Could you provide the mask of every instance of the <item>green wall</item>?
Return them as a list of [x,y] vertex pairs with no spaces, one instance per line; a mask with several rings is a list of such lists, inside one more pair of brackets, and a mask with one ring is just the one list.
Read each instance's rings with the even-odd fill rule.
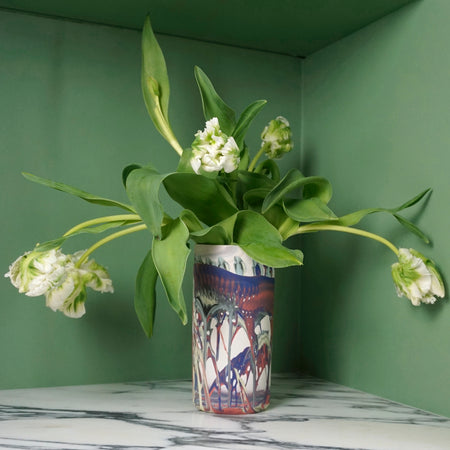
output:
[[[121,169],[128,164],[152,161],[162,172],[175,170],[178,156],[155,130],[145,110],[140,91],[140,33],[116,28],[69,22],[0,11],[0,138],[2,201],[2,236],[1,267],[4,274],[14,259],[40,242],[57,237],[78,222],[97,216],[120,212],[96,206],[28,182],[19,173],[26,171],[74,185],[91,192],[126,201],[121,182]],[[90,292],[86,305],[87,314],[79,320],[70,319],[45,307],[43,298],[29,298],[19,294],[5,278],[0,284],[0,388],[9,388],[167,378],[191,377],[190,325],[183,327],[167,305],[161,290],[154,337],[149,342],[139,327],[133,308],[134,277],[148,247],[150,234],[142,233],[112,243],[96,252],[95,259],[109,268],[115,287],[114,295]],[[252,146],[259,146],[259,134],[267,121],[281,113],[291,119],[296,138],[297,152],[292,152],[284,162],[285,167],[300,165],[300,79],[301,61],[294,58],[162,36],[160,42],[166,56],[172,88],[171,111],[172,125],[181,143],[187,147],[192,141],[194,133],[205,125],[193,73],[193,65],[198,64],[209,74],[219,91],[239,113],[255,99],[268,98],[269,104],[257,119],[248,141]],[[293,371],[297,365],[290,352],[297,335],[297,312],[298,272],[280,272],[277,289],[276,322],[287,326],[289,333],[278,325],[274,340],[274,371]],[[68,253],[89,246],[92,240],[81,238],[65,247]],[[185,297],[190,301],[192,286],[188,278],[185,284]]]
[[[399,224],[389,216],[368,217],[361,225],[371,230],[382,233],[401,247],[414,247],[437,261],[447,281],[450,270],[450,251],[448,233],[450,222],[449,198],[450,130],[450,55],[448,51],[450,4],[447,0],[425,0],[407,7],[307,58],[304,64],[304,116],[303,167],[310,173],[318,173],[328,177],[334,185],[335,198],[331,206],[341,214],[365,207],[398,205],[430,185],[434,190],[424,208],[417,207],[408,214],[434,241],[429,248],[412,235],[403,233]],[[305,265],[302,275],[301,314],[301,365],[313,374],[421,408],[450,415],[450,310],[447,298],[433,306],[414,307],[404,298],[397,298],[390,275],[390,266],[396,258],[386,247],[357,237],[324,234],[304,237]]]

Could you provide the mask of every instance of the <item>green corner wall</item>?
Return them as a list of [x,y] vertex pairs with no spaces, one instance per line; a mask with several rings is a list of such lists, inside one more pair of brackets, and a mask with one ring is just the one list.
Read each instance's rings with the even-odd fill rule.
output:
[[[24,171],[67,183],[96,194],[126,201],[121,181],[121,171],[127,164],[152,162],[164,173],[175,169],[179,157],[155,130],[145,109],[140,90],[140,33],[110,27],[75,23],[0,11],[0,139],[2,198],[2,248],[0,265],[4,274],[13,260],[39,242],[58,237],[76,223],[101,215],[116,213],[105,207],[98,207],[27,181],[19,174]],[[19,294],[5,278],[0,284],[0,388],[26,387],[185,377],[191,377],[190,326],[183,327],[159,290],[155,335],[149,342],[141,330],[134,313],[133,298],[135,274],[148,248],[150,235],[143,233],[118,240],[100,249],[93,257],[109,268],[115,287],[114,295],[90,292],[86,305],[87,314],[79,320],[70,319],[45,307],[43,297],[29,298]],[[300,148],[300,82],[301,61],[296,58],[161,36],[160,43],[165,53],[171,82],[171,122],[180,142],[187,147],[192,142],[194,133],[205,125],[193,71],[195,63],[209,75],[224,98],[239,112],[256,99],[267,98],[269,103],[256,120],[249,137],[249,145],[259,147],[259,133],[270,119],[281,114],[291,118],[296,138],[296,148]],[[280,325],[274,338],[275,350],[274,371],[294,371],[297,364],[289,352],[298,332],[297,312],[298,272],[286,271],[281,273],[277,289],[276,322],[289,325],[289,334]],[[89,246],[92,240],[81,238],[67,244],[67,253]],[[300,166],[299,150],[284,160],[285,167]],[[192,285],[188,278],[185,284],[185,298],[191,299]]]
[[[449,221],[448,143],[449,139],[450,62],[446,46],[450,36],[446,23],[450,15],[450,5],[444,0],[425,0],[406,7],[303,60],[273,54],[162,36],[160,42],[167,59],[172,90],[171,121],[181,143],[188,146],[194,132],[204,124],[193,75],[193,64],[201,66],[213,80],[218,90],[239,113],[253,99],[268,98],[269,104],[257,119],[249,138],[250,146],[258,146],[260,130],[268,120],[281,113],[290,119],[296,139],[296,149],[283,162],[284,168],[301,167],[305,173],[325,175],[333,182],[335,195],[332,206],[339,214],[368,206],[394,206],[430,185],[434,190],[424,208],[415,208],[410,215],[436,242],[431,248],[404,234],[392,217],[371,216],[363,223],[368,229],[382,233],[401,246],[417,248],[438,261],[445,276],[450,272],[447,232]],[[19,175],[22,170],[62,181],[101,195],[126,200],[120,180],[121,168],[130,163],[152,161],[162,171],[173,170],[178,157],[156,132],[146,112],[140,94],[140,36],[137,32],[0,11],[0,145],[3,219],[1,265],[6,273],[9,263],[38,242],[57,237],[75,223],[110,211],[27,182]],[[277,282],[273,370],[280,373],[304,369],[315,375],[448,416],[450,363],[449,312],[447,299],[434,306],[412,307],[406,299],[397,299],[389,274],[394,255],[378,244],[351,236],[325,234],[304,236],[305,267],[277,272]],[[116,288],[113,295],[90,293],[86,306],[87,315],[76,321],[44,308],[44,299],[20,296],[6,279],[0,285],[0,388],[26,387],[185,377],[190,377],[190,329],[181,325],[160,294],[155,335],[149,342],[141,331],[133,310],[134,277],[150,238],[144,233],[117,241],[97,252],[96,260],[108,266]],[[88,247],[89,241],[81,239],[67,246],[67,251]],[[188,300],[192,286],[188,278],[183,289]]]
[[[331,207],[341,214],[365,207],[379,206],[394,207],[426,188],[432,186],[433,192],[423,207],[417,206],[408,214],[432,239],[433,245],[427,246],[412,235],[403,233],[399,224],[390,216],[368,216],[361,225],[373,231],[382,233],[402,247],[414,247],[438,262],[447,282],[450,271],[450,251],[448,233],[450,222],[450,186],[448,169],[450,164],[450,55],[448,51],[450,3],[445,0],[416,2],[313,55],[304,62],[303,167],[310,173],[320,173],[332,181],[336,195]],[[301,366],[315,375],[441,414],[450,415],[450,310],[447,298],[434,305],[414,307],[404,298],[397,298],[390,275],[390,265],[397,259],[386,247],[360,238],[322,233],[304,238],[305,266],[302,275],[301,308]]]

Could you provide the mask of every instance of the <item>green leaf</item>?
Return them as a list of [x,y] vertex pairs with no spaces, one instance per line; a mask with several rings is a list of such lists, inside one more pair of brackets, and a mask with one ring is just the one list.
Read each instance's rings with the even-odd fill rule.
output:
[[393,214],[400,224],[401,224],[414,234],[424,241],[425,243],[429,244],[430,242],[429,238],[414,224],[409,221],[403,217],[396,214]]
[[280,233],[283,241],[287,239],[297,230],[299,226],[299,222],[294,220],[287,215],[284,210],[282,206],[278,205],[273,205],[269,210],[264,213],[264,216],[268,222],[272,224]]
[[198,244],[229,245],[233,243],[233,238],[234,228],[238,212],[224,220],[208,228],[196,231],[191,233],[191,238]]
[[205,73],[200,68],[196,66],[194,70],[195,77],[201,94],[204,116],[207,121],[214,117],[218,118],[221,130],[226,134],[230,136],[235,128],[235,113],[220,97],[215,90],[211,82]]
[[258,100],[251,104],[244,110],[239,119],[231,135],[233,136],[239,148],[241,149],[244,143],[244,139],[248,129],[251,123],[256,116],[266,104],[268,102],[265,100]]
[[127,194],[130,200],[138,213],[147,226],[150,232],[156,237],[161,237],[161,226],[164,215],[163,209],[159,197],[159,189],[166,175],[161,175],[153,167],[149,166],[144,168],[135,169],[128,175],[126,188]]
[[240,161],[238,166],[238,170],[241,171],[246,171],[249,165],[250,161],[249,151],[248,147],[247,147],[244,142],[243,149],[240,154]]
[[155,317],[156,303],[156,285],[158,274],[152,258],[152,251],[150,250],[144,259],[138,271],[136,281],[135,288],[134,305],[137,316],[144,331],[148,338],[152,337]]
[[121,221],[112,221],[104,223],[100,225],[93,226],[81,229],[75,232],[65,236],[52,240],[37,244],[33,251],[40,251],[38,252],[48,251],[52,249],[61,247],[66,240],[74,236],[86,233],[93,234],[98,234],[110,229],[136,223],[141,221],[139,220],[123,220]]
[[42,252],[47,252],[47,251],[61,247],[68,237],[61,237],[56,239],[47,241],[42,243],[38,243],[33,250],[33,251]]
[[360,210],[346,215],[339,218],[339,224],[345,226],[351,226],[357,224],[367,215],[379,212],[385,212],[390,214],[394,214],[400,211],[410,207],[418,203],[431,189],[427,189],[415,196],[411,199],[399,206],[395,208],[369,208]]
[[119,202],[105,198],[94,195],[69,185],[63,183],[55,182],[51,180],[47,179],[28,173],[23,172],[22,175],[27,179],[34,182],[51,188],[57,190],[76,196],[90,203],[102,205],[107,206],[111,206],[118,207],[131,212],[135,213],[135,210],[129,205]]
[[126,181],[129,175],[133,170],[141,168],[143,166],[136,164],[130,164],[123,169],[122,174],[122,182],[124,187],[126,188]]
[[161,239],[154,237],[152,250],[153,260],[166,293],[169,303],[178,315],[183,324],[187,324],[187,317],[186,306],[182,290],[182,283],[186,269],[187,258],[190,251],[187,246],[187,242],[189,238],[189,231],[186,225],[179,218],[174,220],[164,228],[163,238]]
[[257,261],[268,266],[278,268],[296,265],[302,265],[303,261],[303,253],[299,250],[292,250],[287,248],[282,245],[282,238],[278,230],[271,225],[264,217],[257,213],[252,211],[240,211],[237,216],[234,231],[234,241],[251,257]]
[[240,209],[244,208],[245,201],[244,198],[248,192],[254,189],[267,189],[269,193],[276,183],[266,176],[262,174],[252,172],[244,171],[237,171],[236,197]]
[[267,159],[261,163],[255,168],[254,172],[263,174],[267,176],[271,175],[270,176],[273,181],[277,183],[280,179],[280,172],[277,163],[272,159]]
[[326,220],[338,220],[337,216],[332,212],[330,208],[317,197],[299,200],[295,199],[288,199],[283,202],[284,210],[289,217],[299,222],[310,222]]
[[145,103],[148,111],[155,125],[162,134],[164,134],[160,129],[161,116],[157,111],[161,111],[163,117],[168,124],[168,110],[170,90],[168,75],[164,56],[153,32],[149,16],[145,19],[142,35],[142,89]]
[[290,192],[298,188],[303,188],[303,198],[311,198],[316,197],[324,203],[327,204],[331,198],[332,192],[331,184],[325,178],[313,176],[311,177],[305,177],[296,169],[291,169],[285,176],[272,190],[265,199],[262,209],[263,213],[275,204],[279,202]]
[[203,227],[200,221],[197,217],[192,211],[188,210],[183,210],[180,215],[180,218],[185,224],[188,228],[190,232],[196,232],[200,231],[204,228]]
[[192,167],[190,162],[192,157],[192,148],[188,148],[183,150],[183,152],[180,158],[179,163],[177,167],[177,172],[188,173],[195,173]]
[[199,175],[187,173],[173,173],[166,176],[163,182],[166,189],[171,198],[185,208],[192,211],[201,221],[208,225],[212,225],[234,214],[238,210],[230,195],[217,179],[210,179]]
[[397,212],[410,207],[414,205],[420,201],[427,193],[431,191],[431,188],[428,188],[417,195],[400,206],[394,209],[395,212]]
[[249,207],[254,210],[260,211],[264,200],[267,195],[270,191],[268,188],[257,188],[249,190],[245,193],[243,197],[244,207],[247,208]]

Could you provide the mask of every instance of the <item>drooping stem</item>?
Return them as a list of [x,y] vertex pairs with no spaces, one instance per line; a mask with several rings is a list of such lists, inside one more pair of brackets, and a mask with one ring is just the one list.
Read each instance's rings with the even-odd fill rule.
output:
[[250,164],[247,171],[252,172],[258,161],[260,157],[261,157],[265,150],[264,146],[262,146],[253,159]]
[[112,234],[100,240],[93,245],[88,249],[87,249],[75,265],[79,268],[83,262],[87,259],[89,255],[101,246],[115,239],[125,235],[129,234],[146,229],[147,227],[144,223],[136,226],[128,228]]
[[125,214],[123,215],[119,215],[105,216],[98,218],[89,220],[81,223],[75,226],[66,232],[63,236],[68,236],[82,229],[86,228],[90,226],[108,222],[133,221],[140,221],[142,220],[140,216],[136,214]]
[[397,255],[399,252],[398,248],[386,239],[376,234],[364,230],[343,226],[337,225],[313,224],[300,226],[295,232],[290,234],[291,236],[297,234],[302,234],[319,231],[334,231],[347,233],[361,236],[372,239],[381,243],[385,245]]

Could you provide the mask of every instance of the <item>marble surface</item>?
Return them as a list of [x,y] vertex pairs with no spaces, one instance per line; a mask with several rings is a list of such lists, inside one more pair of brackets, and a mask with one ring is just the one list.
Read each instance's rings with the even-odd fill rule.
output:
[[261,413],[244,416],[222,416],[196,411],[192,405],[191,383],[187,381],[170,381],[79,386],[0,391],[0,449],[103,449],[201,449],[358,449],[415,450],[450,449],[450,419],[399,404],[338,385],[308,377],[274,376],[272,380],[272,400],[269,409]]

